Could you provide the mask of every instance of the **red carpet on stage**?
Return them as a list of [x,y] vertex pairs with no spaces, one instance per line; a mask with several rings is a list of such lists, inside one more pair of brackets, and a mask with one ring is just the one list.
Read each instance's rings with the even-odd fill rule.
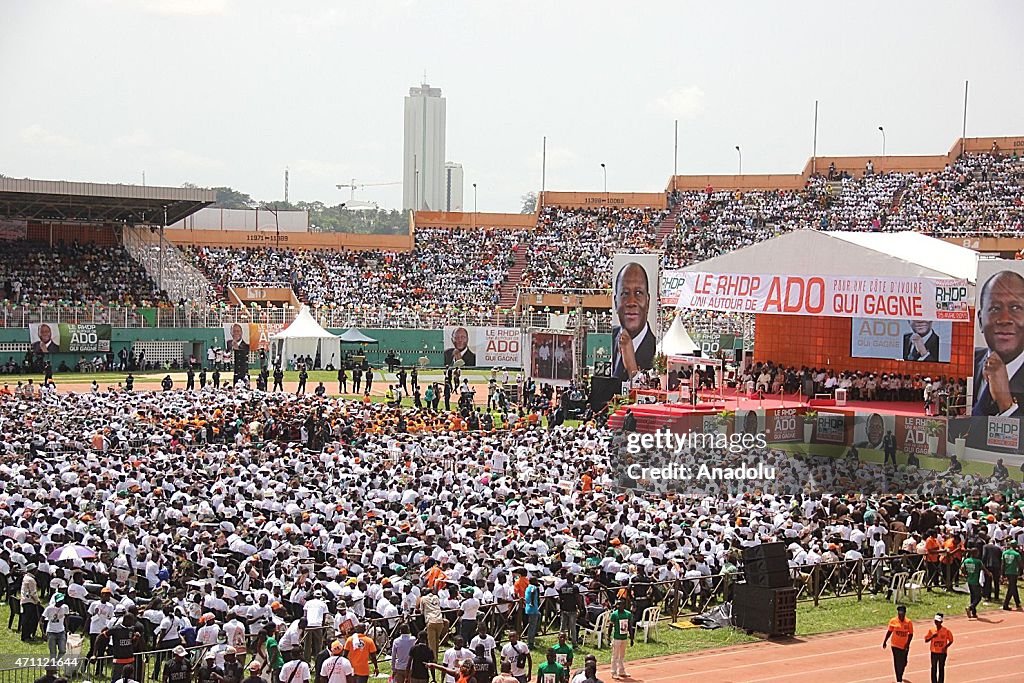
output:
[[834,399],[808,399],[795,394],[780,396],[776,394],[762,398],[738,393],[734,390],[727,389],[723,392],[703,391],[699,394],[701,401],[697,406],[681,403],[634,404],[621,408],[609,418],[608,424],[611,429],[620,429],[626,408],[631,409],[637,421],[637,431],[649,432],[664,428],[671,429],[685,418],[701,415],[713,415],[724,410],[728,411],[786,408],[835,409],[869,413],[916,416],[925,416],[922,402],[846,401],[845,405],[838,406]]

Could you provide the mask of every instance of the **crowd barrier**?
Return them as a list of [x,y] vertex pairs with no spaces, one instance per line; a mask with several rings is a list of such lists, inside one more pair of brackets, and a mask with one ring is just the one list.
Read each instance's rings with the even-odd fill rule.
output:
[[[227,306],[222,307],[202,308],[192,306],[140,307],[109,306],[94,304],[73,306],[39,306],[33,307],[7,306],[0,308],[0,328],[25,328],[31,323],[109,324],[117,328],[216,328],[228,323],[251,323],[275,326],[285,326],[293,321],[298,312],[295,308]],[[555,325],[554,314],[529,310],[522,312],[497,310],[484,312],[465,311],[431,312],[321,308],[310,311],[324,328],[343,329],[354,327],[364,329],[439,329],[450,326],[523,327],[551,328]],[[611,314],[606,312],[588,313],[583,317],[587,331],[608,334],[611,330]],[[575,325],[575,315],[570,315],[570,324]]]

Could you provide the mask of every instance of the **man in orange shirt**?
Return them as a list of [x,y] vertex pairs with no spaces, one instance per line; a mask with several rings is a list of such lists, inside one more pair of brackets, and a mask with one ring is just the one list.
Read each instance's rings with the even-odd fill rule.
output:
[[944,617],[943,613],[937,613],[934,619],[934,627],[928,630],[925,637],[925,642],[930,644],[931,660],[931,683],[944,683],[944,670],[948,648],[954,641],[953,635],[950,630],[943,625]]
[[913,624],[906,616],[907,607],[901,604],[897,609],[897,616],[890,620],[882,646],[884,650],[891,639],[894,668],[897,683],[903,683],[903,674],[907,665],[910,644],[913,638]]
[[379,674],[377,655],[377,648],[372,638],[363,634],[363,625],[355,624],[353,633],[344,643],[343,654],[349,661],[353,669],[355,683],[367,683],[370,673],[371,658],[375,676]]
[[937,536],[935,529],[930,529],[927,533],[927,537],[925,541],[925,559],[928,573],[927,582],[929,592],[931,592],[933,586],[939,585],[939,580],[941,568],[940,555],[942,549],[942,545]]

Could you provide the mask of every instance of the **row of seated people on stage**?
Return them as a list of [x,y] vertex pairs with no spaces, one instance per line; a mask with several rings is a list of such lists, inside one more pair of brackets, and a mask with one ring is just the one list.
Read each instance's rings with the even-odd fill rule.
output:
[[846,390],[848,401],[916,402],[923,403],[927,414],[962,414],[966,404],[967,382],[966,378],[888,373],[873,373],[850,370],[838,371],[834,369],[784,366],[769,361],[753,363],[739,374],[737,389],[749,395],[801,394],[809,398],[821,395],[835,396],[837,388]]

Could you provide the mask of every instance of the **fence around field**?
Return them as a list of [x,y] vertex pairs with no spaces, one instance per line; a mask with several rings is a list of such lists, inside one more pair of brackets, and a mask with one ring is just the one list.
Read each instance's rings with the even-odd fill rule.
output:
[[[882,557],[822,563],[791,568],[792,587],[796,588],[798,602],[818,604],[822,601],[842,597],[855,597],[860,601],[866,592],[883,593],[888,598],[895,580],[922,570],[927,577],[920,588],[933,580],[923,554],[900,554]],[[696,616],[730,600],[732,585],[743,577],[741,573],[735,572],[650,583],[650,598],[633,611],[639,620],[645,607],[659,607],[659,621],[669,623]],[[499,642],[512,629],[525,634],[528,622],[523,610],[522,600],[482,605],[477,618]],[[365,632],[377,642],[381,663],[389,660],[392,642],[399,634],[399,624],[409,622],[414,633],[426,627],[420,613],[385,618],[368,609],[364,618]],[[580,630],[592,630],[597,617],[615,604],[621,586],[603,586],[598,590],[580,590],[589,604],[576,621]],[[112,665],[110,657],[85,659],[89,646],[86,639],[81,653],[69,653],[68,657],[81,657],[79,665],[67,673],[79,678],[100,678],[109,675]],[[548,595],[541,598],[537,635],[550,636],[561,631],[562,621],[557,595]],[[32,683],[45,672],[42,666],[11,666],[15,653],[8,657],[0,661],[0,683]],[[306,629],[300,646],[304,657],[313,658],[337,636],[332,627]],[[145,675],[137,680],[147,681],[158,662],[169,659],[169,650],[152,649],[138,654],[136,661]],[[441,642],[448,642],[459,632],[458,609],[442,610],[449,626]],[[189,648],[193,664],[200,664],[206,644]],[[247,640],[247,662],[258,651],[254,637]],[[283,603],[291,618],[301,616],[301,608],[297,605]],[[939,564],[939,575],[934,577],[935,585],[943,584],[942,568],[948,565]]]
[[[228,306],[209,308],[191,306],[131,307],[88,304],[72,306],[7,306],[0,308],[0,328],[24,328],[33,323],[108,324],[120,328],[218,328],[227,323],[251,323],[283,326],[293,321],[299,310],[293,308]],[[534,311],[488,311],[420,312],[401,310],[353,310],[333,308],[311,309],[314,318],[325,328],[342,329],[353,327],[365,329],[439,329],[456,326],[501,327],[530,327],[550,329],[565,318],[554,319],[554,314]],[[611,313],[589,313],[584,313],[584,325],[590,333],[607,333],[611,331]],[[567,325],[570,330],[576,326],[576,314],[569,314]]]

